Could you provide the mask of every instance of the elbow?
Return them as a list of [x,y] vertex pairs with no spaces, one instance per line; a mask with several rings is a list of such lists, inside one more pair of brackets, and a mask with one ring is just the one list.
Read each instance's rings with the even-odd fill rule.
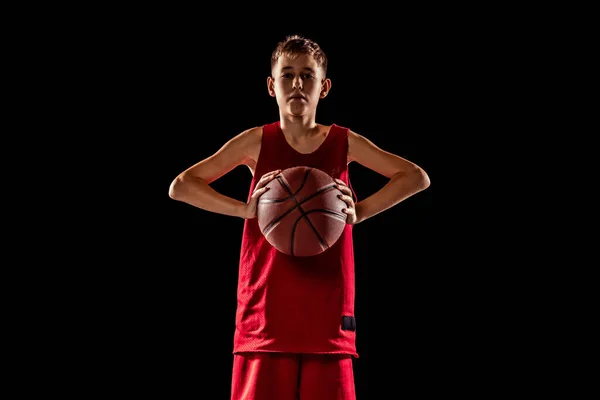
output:
[[417,193],[426,189],[430,186],[430,179],[428,175],[421,167],[415,166],[413,169],[396,174],[400,179],[408,183],[408,185],[412,187],[414,193]]
[[418,167],[417,166],[417,170],[415,173],[416,177],[417,187],[419,191],[422,191],[426,189],[430,186],[431,182],[429,176],[422,168]]
[[207,184],[205,180],[188,173],[180,173],[171,183],[169,189],[169,197],[172,199],[184,202],[188,202],[197,197],[199,191],[203,186]]
[[181,174],[172,181],[169,187],[169,196],[171,199],[181,201],[186,191],[186,183],[184,178]]

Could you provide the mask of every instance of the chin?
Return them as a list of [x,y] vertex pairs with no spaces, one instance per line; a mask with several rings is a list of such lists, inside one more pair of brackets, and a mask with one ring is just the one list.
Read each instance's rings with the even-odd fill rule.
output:
[[289,113],[293,116],[302,116],[306,114],[309,111],[307,107],[304,106],[300,107],[296,107],[290,107],[289,109]]

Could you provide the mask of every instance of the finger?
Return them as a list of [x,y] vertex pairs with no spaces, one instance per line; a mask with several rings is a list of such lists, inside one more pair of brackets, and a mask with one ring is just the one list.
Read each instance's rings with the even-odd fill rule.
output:
[[267,173],[260,178],[256,185],[257,188],[260,188],[264,186],[271,181],[277,177],[278,173],[277,171],[271,171],[273,172]]
[[343,194],[338,196],[340,199],[347,203],[348,206],[353,206],[353,201],[352,197],[345,195],[344,196]]
[[276,171],[273,171],[266,173],[262,176],[260,180],[262,181],[263,180],[271,179],[277,176],[277,173],[278,175],[280,171],[278,170],[274,170]]
[[342,210],[345,214],[350,215],[355,215],[355,209],[353,208],[346,208]]
[[334,178],[334,181],[339,184],[342,185],[346,186],[345,182],[337,178]]
[[336,186],[341,192],[349,195],[351,194],[351,190],[347,186],[341,185],[336,185]]
[[281,171],[281,169],[276,169],[278,170],[274,170],[264,174],[263,177],[271,176],[279,174]]
[[254,191],[251,197],[253,198],[257,198],[263,194],[270,189],[268,188],[270,187],[261,187],[263,188],[259,188]]

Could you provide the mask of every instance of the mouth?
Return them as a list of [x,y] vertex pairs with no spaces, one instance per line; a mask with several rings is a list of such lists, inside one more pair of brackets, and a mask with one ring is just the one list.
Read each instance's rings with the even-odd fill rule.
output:
[[303,96],[299,95],[295,95],[290,97],[290,101],[294,101],[295,100],[300,101],[305,100],[307,99]]

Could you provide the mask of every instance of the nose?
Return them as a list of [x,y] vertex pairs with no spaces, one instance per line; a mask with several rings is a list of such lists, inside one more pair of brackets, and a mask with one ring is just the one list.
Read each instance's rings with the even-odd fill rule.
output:
[[302,79],[299,77],[295,77],[293,80],[293,88],[296,89],[302,89],[303,87]]

